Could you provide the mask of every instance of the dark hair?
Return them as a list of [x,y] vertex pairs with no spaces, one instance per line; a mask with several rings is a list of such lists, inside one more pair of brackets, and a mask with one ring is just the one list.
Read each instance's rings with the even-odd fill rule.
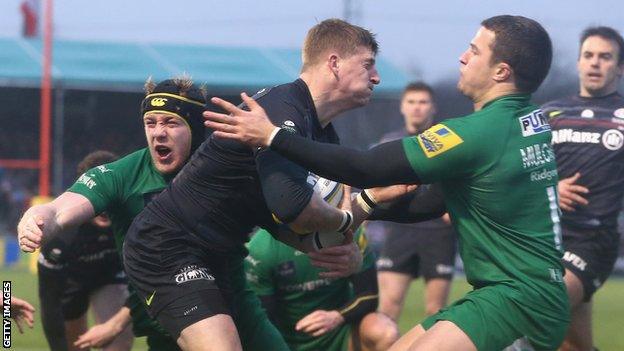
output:
[[415,81],[417,82],[412,82],[407,85],[404,89],[402,95],[403,98],[408,92],[417,91],[422,91],[427,92],[430,96],[432,100],[435,100],[435,95],[433,90],[430,85],[429,85],[422,81]]
[[590,27],[585,29],[582,33],[580,39],[579,54],[580,56],[580,51],[583,44],[588,38],[594,36],[598,36],[604,39],[613,41],[617,44],[618,48],[618,65],[624,64],[624,40],[618,31],[610,27],[602,26],[595,27]]
[[515,80],[516,87],[520,92],[533,93],[539,87],[547,75],[552,62],[552,45],[548,33],[539,23],[531,19],[520,16],[502,15],[486,19],[480,24],[485,28],[495,33],[495,38],[491,47],[492,51],[492,63],[505,62],[512,68]]
[[115,161],[119,158],[117,155],[111,152],[103,150],[98,150],[90,153],[81,160],[77,167],[77,171],[78,177],[84,173],[88,170],[94,167]]
[[369,47],[376,55],[379,47],[374,35],[368,30],[339,19],[328,19],[319,23],[310,29],[307,34],[303,45],[302,54],[303,70],[319,62],[323,54],[329,50],[337,50],[340,55],[349,56],[362,46]]

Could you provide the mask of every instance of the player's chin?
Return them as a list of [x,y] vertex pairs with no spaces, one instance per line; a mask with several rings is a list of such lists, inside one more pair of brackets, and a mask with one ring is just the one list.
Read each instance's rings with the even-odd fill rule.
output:
[[176,172],[181,166],[181,161],[174,159],[169,159],[165,160],[154,160],[154,164],[156,169],[162,174],[171,174]]

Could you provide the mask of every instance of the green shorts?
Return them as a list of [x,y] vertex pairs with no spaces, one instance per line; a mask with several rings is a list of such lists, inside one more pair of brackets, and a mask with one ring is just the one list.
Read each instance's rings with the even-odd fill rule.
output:
[[[530,303],[531,298],[525,296],[513,287],[499,284],[473,290],[457,301],[424,320],[421,325],[426,330],[432,327],[437,321],[444,320],[451,321],[468,335],[479,351],[498,351],[508,346],[517,339],[524,336],[528,338],[535,350],[556,350],[564,339],[569,323],[569,309],[567,305],[567,295],[561,296],[563,303],[559,304],[558,308],[549,311],[538,307],[532,307]],[[564,295],[566,290],[561,290]]]

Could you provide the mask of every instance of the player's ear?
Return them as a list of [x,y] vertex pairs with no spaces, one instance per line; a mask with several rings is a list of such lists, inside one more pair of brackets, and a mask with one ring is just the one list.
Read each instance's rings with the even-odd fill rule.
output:
[[340,66],[340,56],[336,53],[330,53],[327,57],[327,65],[330,70],[335,76],[338,75],[339,70]]
[[504,62],[499,62],[496,66],[494,73],[493,79],[498,82],[502,82],[509,81],[511,77],[512,79],[513,73],[513,71],[510,65]]

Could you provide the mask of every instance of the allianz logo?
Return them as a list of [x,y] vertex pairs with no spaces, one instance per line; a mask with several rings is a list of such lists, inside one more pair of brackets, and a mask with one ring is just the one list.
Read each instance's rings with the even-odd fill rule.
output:
[[586,143],[599,144],[600,142],[601,133],[593,132],[583,132],[575,131],[572,129],[562,129],[558,130],[552,131],[552,143],[557,144],[566,142],[579,143]]
[[624,144],[624,134],[616,129],[609,129],[603,133],[593,132],[583,132],[575,131],[572,129],[563,129],[552,132],[552,144],[567,143],[579,143],[598,144],[602,143],[605,148],[612,151],[619,150]]

